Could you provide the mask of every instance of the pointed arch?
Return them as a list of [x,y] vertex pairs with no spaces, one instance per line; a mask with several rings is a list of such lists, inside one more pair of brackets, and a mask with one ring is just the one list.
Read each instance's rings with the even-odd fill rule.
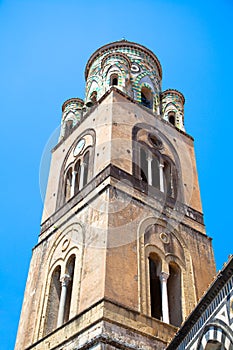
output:
[[124,71],[122,72],[121,68],[117,62],[113,62],[113,63],[108,65],[108,66],[105,67],[104,72],[104,78],[106,78],[108,80],[111,75],[111,74],[115,73],[119,75],[120,76],[121,76],[123,72],[124,75]]
[[140,103],[144,106],[148,108],[153,109],[153,91],[150,85],[149,87],[148,84],[142,84],[141,86],[141,90]]
[[177,122],[178,110],[175,104],[171,102],[170,102],[164,107],[163,112],[165,121],[166,120],[170,123],[175,126],[177,126]]
[[117,60],[124,63],[128,69],[130,69],[131,63],[128,57],[124,54],[120,52],[113,52],[115,53],[110,53],[104,56],[104,57],[101,62],[101,69],[104,69],[104,67],[107,61],[110,60]]
[[94,79],[93,79],[88,82],[87,84],[86,91],[86,102],[87,104],[90,100],[91,101],[93,102],[93,98],[95,98],[95,102],[97,101],[98,97],[98,92],[100,89],[100,82]]

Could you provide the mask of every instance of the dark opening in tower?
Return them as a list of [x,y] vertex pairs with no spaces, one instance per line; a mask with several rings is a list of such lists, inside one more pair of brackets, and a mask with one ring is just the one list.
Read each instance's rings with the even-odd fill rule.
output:
[[162,309],[161,290],[161,286],[158,271],[160,265],[160,261],[158,257],[154,254],[149,257],[149,264],[150,284],[150,290],[151,310],[151,316],[160,320],[162,319]]
[[148,108],[152,109],[153,107],[153,96],[152,92],[149,88],[145,87],[142,87],[141,92],[141,104]]

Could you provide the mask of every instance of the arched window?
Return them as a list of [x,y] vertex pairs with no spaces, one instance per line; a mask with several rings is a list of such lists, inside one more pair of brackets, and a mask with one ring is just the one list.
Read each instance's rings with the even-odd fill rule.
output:
[[141,104],[148,108],[152,109],[153,107],[153,96],[152,92],[149,88],[145,87],[142,87],[141,92]]
[[140,171],[141,179],[145,182],[151,185],[160,189],[160,183],[159,164],[160,164],[157,155],[153,154],[148,148],[140,147]]
[[115,86],[119,85],[118,84],[118,75],[116,74],[112,74],[110,78],[110,85]]
[[146,150],[142,147],[140,147],[140,176],[143,181],[147,183],[148,183],[148,170],[147,155]]
[[86,185],[88,181],[88,177],[89,163],[89,156],[90,152],[88,151],[87,151],[84,156],[83,159],[83,165],[84,169],[83,174],[83,186],[85,186]]
[[160,189],[160,162],[157,156],[153,155],[152,156],[151,166],[152,178],[152,186],[156,187],[156,188]]
[[57,325],[58,315],[59,306],[61,293],[61,285],[60,281],[61,271],[61,267],[57,266],[53,272],[52,275],[50,283],[48,299],[46,314],[44,334],[48,334],[49,333],[54,329],[55,329]]
[[67,322],[69,320],[70,316],[70,312],[72,293],[73,286],[73,282],[75,263],[75,255],[72,255],[69,259],[66,266],[66,274],[69,276],[70,280],[67,286],[66,297],[65,305],[64,320],[63,322]]
[[164,190],[168,196],[173,197],[175,197],[175,187],[176,189],[175,183],[175,179],[173,167],[171,163],[167,160],[165,160],[164,163],[163,173],[164,175]]
[[80,155],[76,161],[71,165],[66,174],[65,179],[65,190],[64,195],[65,201],[67,201],[75,195],[87,184],[89,177],[89,171],[90,151],[90,147],[85,153],[84,155]]
[[80,164],[80,160],[78,160],[75,165],[74,170],[75,168],[75,185],[74,194],[77,194],[79,190],[80,180],[80,175],[81,169]]
[[161,286],[159,276],[160,271],[161,267],[161,262],[157,255],[153,254],[152,253],[149,257],[149,265],[150,285],[150,294],[151,312],[151,316],[160,320],[162,319],[162,307],[161,290]]
[[151,148],[143,142],[139,144],[139,171],[137,170],[138,175],[142,181],[156,188],[162,192],[164,192],[167,196],[175,198],[177,194],[176,183],[176,173],[175,168],[172,162],[168,157],[164,155],[156,148]]
[[181,326],[182,320],[182,316],[181,312],[182,308],[181,301],[181,271],[178,265],[174,263],[170,263],[169,266],[169,277],[167,283],[168,300],[169,308],[169,315],[170,323],[177,327]]
[[169,112],[168,115],[168,119],[171,124],[175,126],[175,113],[173,112]]
[[70,199],[71,195],[72,178],[72,168],[68,168],[70,169],[68,170],[65,178],[65,198],[67,202]]

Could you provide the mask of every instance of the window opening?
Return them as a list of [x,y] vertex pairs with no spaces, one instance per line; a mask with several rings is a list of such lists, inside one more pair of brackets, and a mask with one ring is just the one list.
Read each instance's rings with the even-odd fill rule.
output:
[[159,161],[153,154],[152,161],[152,186],[156,187],[156,188],[160,189],[160,170]]
[[79,192],[80,180],[80,173],[81,169],[80,164],[80,160],[78,160],[75,165],[75,185],[74,194],[77,194]]
[[116,74],[112,75],[110,81],[112,86],[117,86],[118,84],[118,76],[119,75]]
[[69,200],[71,196],[71,192],[72,178],[72,168],[69,168],[69,171],[68,169],[65,181],[65,198],[67,202]]
[[181,271],[179,267],[175,263],[171,263],[170,265],[169,263],[169,277],[167,283],[168,294],[169,314],[170,323],[177,327],[181,326],[182,320],[182,315],[181,294]]
[[172,175],[172,169],[171,165],[167,162],[165,162],[164,165],[164,178],[165,192],[166,192],[168,196],[173,196],[173,192]]
[[75,263],[75,255],[72,255],[69,259],[67,265],[66,270],[67,276],[68,274],[70,278],[70,282],[68,283],[67,290],[65,306],[64,318],[64,322],[66,322],[69,320],[70,316],[71,300],[72,296],[73,282],[74,273]]
[[144,182],[148,183],[148,173],[147,156],[146,152],[141,146],[140,151],[140,174],[141,178]]
[[150,89],[146,88],[147,87],[142,87],[141,92],[141,104],[148,108],[152,109],[153,107],[153,95]]
[[45,321],[45,325],[44,334],[48,334],[49,333],[54,329],[56,328],[57,324],[58,313],[60,300],[61,292],[61,285],[60,281],[61,271],[61,267],[57,266],[52,275],[50,283],[48,299],[46,314]]
[[150,284],[150,290],[151,310],[151,316],[157,319],[161,320],[162,318],[162,309],[161,290],[161,286],[159,277],[158,273],[159,259],[156,257],[149,257],[149,264]]
[[141,144],[139,147],[139,162],[140,168],[138,172],[140,180],[141,180],[156,188],[167,195],[167,196],[175,198],[177,194],[177,190],[176,175],[175,169],[173,165],[167,158],[168,158],[159,152],[159,150],[154,150],[149,148],[143,147]]
[[168,119],[171,124],[175,126],[175,114],[172,112],[168,114]]
[[87,184],[88,180],[89,163],[89,153],[91,152],[87,151],[84,156],[83,161],[84,170],[83,179],[83,186],[85,186]]

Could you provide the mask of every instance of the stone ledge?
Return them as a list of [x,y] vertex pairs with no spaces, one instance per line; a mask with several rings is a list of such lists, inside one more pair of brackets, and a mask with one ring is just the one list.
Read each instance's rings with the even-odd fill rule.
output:
[[155,348],[155,345],[165,346],[172,338],[178,329],[171,325],[166,324],[160,321],[142,314],[135,310],[126,307],[108,299],[102,299],[60,327],[28,347],[24,350],[35,350],[60,349],[61,345],[63,350],[71,350],[75,345],[75,349],[87,349],[90,343],[95,344],[99,342],[103,342],[107,344],[118,344],[121,349],[138,349],[151,350]]
[[[117,167],[110,164],[85,186],[77,195],[73,197],[45,221],[41,226],[41,234],[54,225],[57,220],[58,220],[79,202],[86,198],[89,193],[95,189],[105,180],[109,177],[112,177],[118,180],[125,180],[132,184],[133,188],[149,196],[153,196],[159,201],[165,203],[164,208],[165,213],[170,210],[176,207],[177,213],[184,215],[190,219],[194,220],[204,226],[203,214],[179,202],[172,198],[168,197],[165,198],[164,194],[155,188],[151,186],[150,187],[145,183],[137,179],[132,175],[122,170]],[[88,206],[88,203],[83,204]],[[105,190],[103,187],[101,191]],[[94,197],[97,195],[94,193]]]

